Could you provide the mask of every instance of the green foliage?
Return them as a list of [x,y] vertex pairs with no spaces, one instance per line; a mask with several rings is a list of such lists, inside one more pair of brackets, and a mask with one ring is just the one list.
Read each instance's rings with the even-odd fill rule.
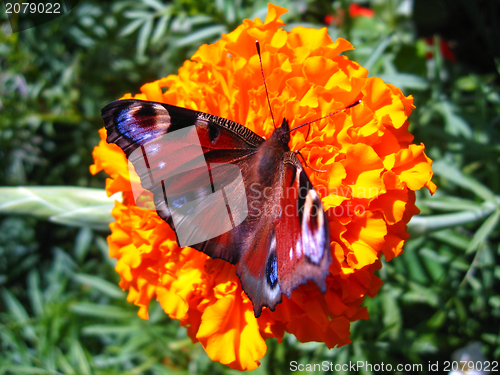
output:
[[185,373],[188,366],[198,368],[200,372],[221,371],[222,365],[212,364],[199,344],[193,345],[183,329],[175,322],[171,322],[158,304],[152,304],[148,321],[140,319],[136,313],[137,307],[126,302],[126,294],[117,285],[117,276],[113,269],[114,264],[107,255],[107,245],[104,238],[95,235],[88,229],[81,229],[77,235],[74,248],[66,252],[58,248],[53,248],[51,260],[39,267],[46,272],[42,273],[34,266],[28,273],[24,285],[10,285],[10,289],[4,288],[0,291],[3,307],[0,316],[0,342],[2,354],[0,358],[0,374],[143,374],[162,374]]
[[114,206],[115,199],[120,198],[116,196],[109,198],[107,196],[105,190],[79,187],[56,187],[52,186],[42,187],[0,187],[0,213],[9,214],[28,214],[32,216],[65,225],[78,226],[83,226],[106,231],[113,219],[110,213]]
[[[438,191],[432,199],[426,191],[417,193],[417,203],[424,216],[411,223],[414,236],[407,243],[403,254],[384,265],[379,274],[384,283],[377,297],[365,300],[371,319],[354,323],[350,331],[353,344],[331,350],[319,343],[300,344],[290,334],[280,343],[268,340],[268,352],[256,374],[289,374],[291,361],[306,363],[365,361],[370,363],[413,364],[450,360],[453,352],[473,341],[479,342],[484,355],[491,360],[500,357],[500,233],[498,223],[500,216],[499,138],[500,104],[499,71],[479,72],[462,62],[445,60],[440,37],[436,35],[432,45],[416,35],[421,20],[413,14],[410,0],[354,2],[374,9],[374,17],[349,17],[350,1],[283,0],[276,3],[291,10],[283,19],[291,26],[327,27],[332,38],[345,37],[356,47],[348,56],[413,97],[417,107],[410,118],[416,143],[423,142],[434,163]],[[203,2],[197,1],[122,0],[109,2],[91,0],[81,2],[67,15],[36,28],[13,34],[5,17],[0,22],[0,178],[4,185],[58,185],[103,188],[103,175],[91,176],[87,168],[92,163],[91,150],[99,141],[97,131],[102,125],[99,108],[127,92],[138,92],[142,84],[175,72],[202,43],[211,43],[240,24],[243,18],[265,17],[268,2],[251,0]],[[111,374],[234,373],[226,367],[210,361],[199,344],[192,344],[178,322],[169,320],[156,303],[152,303],[149,322],[136,317],[137,307],[126,302],[126,296],[119,288],[104,238],[87,228],[80,230],[29,217],[10,215],[0,219],[0,374]],[[11,213],[13,206],[44,219],[61,212],[50,211],[52,198],[13,187],[14,199],[1,198],[0,209]],[[488,20],[477,5],[494,3],[469,1],[460,2],[468,5],[475,25],[484,25],[480,35],[490,35],[493,46],[499,33],[488,33]],[[85,195],[78,195],[75,208],[59,206],[71,214],[62,217],[65,224],[75,224],[71,212],[85,206]],[[329,25],[324,24],[327,15],[338,17]],[[60,194],[77,194],[61,187]]]

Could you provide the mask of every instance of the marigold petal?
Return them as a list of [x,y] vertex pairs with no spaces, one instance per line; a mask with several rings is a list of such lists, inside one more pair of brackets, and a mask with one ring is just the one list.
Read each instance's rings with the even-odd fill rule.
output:
[[163,101],[163,95],[161,87],[162,87],[162,81],[164,80],[158,80],[153,82],[144,84],[141,88],[141,91],[145,94],[148,99],[148,100],[155,101],[159,101],[159,102]]
[[264,355],[267,349],[265,342],[259,333],[259,328],[250,303],[243,304],[241,294],[236,293],[236,295],[227,295],[219,300],[214,304],[206,308],[202,318],[202,322],[196,337],[201,342],[210,358],[221,362],[239,370],[252,370],[258,367],[259,361]]
[[392,234],[388,233],[385,239],[386,241],[386,245],[383,249],[383,251],[386,261],[389,261],[400,254],[403,250],[403,246],[406,240],[409,236],[409,235],[404,239],[401,238]]
[[373,198],[379,195],[384,189],[383,183],[381,178],[381,174],[384,169],[382,161],[370,146],[363,144],[355,144],[347,150],[346,159],[341,163],[344,165],[347,175],[343,182],[352,188],[352,196],[358,198]]
[[407,191],[403,190],[391,190],[386,193],[379,196],[371,202],[370,207],[371,211],[380,211],[384,216],[385,221],[389,224],[394,224],[402,220],[405,211],[408,198]]
[[106,141],[106,131],[103,127],[99,132],[101,139],[99,145],[95,147],[92,154],[94,158],[95,164],[90,166],[91,173],[95,174],[102,170],[114,178],[118,175],[128,178],[128,164],[124,153],[116,144],[108,144]]
[[168,314],[170,318],[180,320],[185,319],[189,309],[189,305],[186,300],[177,294],[175,290],[171,290],[164,287],[157,287],[156,293],[158,301],[164,310],[166,314]]
[[280,25],[284,25],[280,19],[278,18],[289,11],[286,8],[275,5],[271,3],[268,3],[268,11],[264,24],[269,24],[277,21],[279,20]]
[[432,161],[425,155],[424,150],[425,146],[421,144],[419,145],[411,145],[406,149],[402,149],[396,154],[389,155],[384,161],[384,165],[398,175],[400,180],[406,183],[411,190],[418,190],[424,186],[429,185],[432,191],[431,179],[433,175],[432,170]]
[[352,245],[352,252],[347,255],[348,262],[356,269],[361,268],[367,265],[374,263],[377,258],[378,252],[382,250],[384,243],[384,238],[387,233],[387,225],[385,221],[380,215],[368,213],[364,217],[352,222],[347,225],[347,230],[343,237]]
[[303,61],[303,69],[305,77],[307,81],[316,85],[325,86],[332,73],[331,71],[336,70],[337,64],[333,61],[324,57],[320,56],[312,56]]
[[405,110],[411,110],[411,106],[405,106],[401,98],[402,95],[395,95],[392,90],[395,86],[389,86],[383,82],[380,78],[376,77],[367,78],[363,92],[371,92],[365,104],[374,111],[376,117],[387,125],[391,125],[396,128],[401,127],[405,122],[409,114],[406,113]]

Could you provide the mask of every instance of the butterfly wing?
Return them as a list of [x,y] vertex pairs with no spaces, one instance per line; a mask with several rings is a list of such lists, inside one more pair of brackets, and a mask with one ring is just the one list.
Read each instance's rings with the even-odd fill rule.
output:
[[[251,204],[249,215],[249,225],[252,235],[246,238],[245,246],[248,250],[243,252],[238,266],[237,273],[241,280],[245,291],[253,303],[255,316],[260,316],[263,306],[268,306],[272,311],[281,300],[282,293],[290,297],[291,291],[308,280],[313,280],[323,292],[326,288],[325,280],[331,260],[330,247],[330,238],[327,218],[318,195],[296,156],[293,152],[285,152],[282,156],[273,181],[267,186],[255,184],[260,192],[268,191],[272,194],[249,195]],[[255,217],[260,218],[254,223],[250,220]]]
[[250,241],[253,247],[251,251],[244,252],[240,261],[238,264],[237,273],[241,281],[243,289],[252,302],[255,316],[259,317],[264,306],[269,307],[273,312],[276,305],[281,302],[282,298],[281,294],[282,292],[278,280],[276,251],[277,251],[276,237],[272,222],[263,222],[263,225],[256,234]]
[[306,174],[301,164],[293,152],[285,153],[282,187],[281,206],[282,210],[281,215],[275,222],[275,226],[277,249],[277,271],[279,284],[282,292],[290,297],[291,291],[308,280],[313,280],[323,292],[326,288],[325,280],[331,262],[330,239],[327,215],[323,209],[319,196]]
[[103,108],[102,114],[108,134],[107,142],[116,144],[124,151],[140,178],[142,186],[153,193],[158,214],[175,230],[179,245],[193,247],[214,258],[221,258],[233,264],[239,262],[242,238],[245,234],[245,230],[232,230],[244,221],[248,213],[245,189],[248,177],[248,160],[264,140],[240,124],[215,116],[161,103],[128,99],[113,102]]

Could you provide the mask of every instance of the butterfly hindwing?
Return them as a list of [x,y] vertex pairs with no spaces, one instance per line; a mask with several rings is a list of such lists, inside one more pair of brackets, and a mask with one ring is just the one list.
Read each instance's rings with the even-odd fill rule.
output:
[[325,291],[325,280],[331,260],[330,245],[330,239],[327,216],[323,209],[320,198],[306,174],[301,164],[293,152],[289,152],[285,156],[284,164],[283,191],[281,205],[283,211],[275,223],[277,243],[277,258],[279,282],[282,292],[289,297],[292,290],[308,280],[313,280],[321,290]]
[[268,306],[272,311],[282,299],[282,292],[290,298],[292,290],[309,280],[314,281],[321,290],[325,291],[325,280],[331,260],[328,222],[318,194],[306,174],[295,153],[289,151],[283,153],[270,180],[252,185],[259,187],[255,191],[263,192],[270,191],[270,195],[264,194],[250,195],[250,217],[260,218],[254,222],[250,220],[251,236],[246,238],[247,242],[244,247],[249,249],[243,252],[237,270],[245,291],[253,303],[255,315],[260,316],[263,306]]

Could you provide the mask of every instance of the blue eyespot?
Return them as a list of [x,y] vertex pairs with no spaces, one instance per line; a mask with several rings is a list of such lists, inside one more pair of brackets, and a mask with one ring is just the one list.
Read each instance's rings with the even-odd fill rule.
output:
[[267,261],[266,268],[267,283],[273,288],[276,286],[278,280],[277,259],[275,253],[272,253],[269,257]]
[[177,208],[181,208],[183,205],[187,203],[187,201],[186,197],[180,197],[172,202],[173,206]]
[[144,106],[138,109],[134,108],[126,108],[120,111],[116,117],[117,129],[119,133],[134,141],[140,145],[144,145],[162,135],[163,133],[162,129],[158,128],[157,118],[157,114],[154,108]]

